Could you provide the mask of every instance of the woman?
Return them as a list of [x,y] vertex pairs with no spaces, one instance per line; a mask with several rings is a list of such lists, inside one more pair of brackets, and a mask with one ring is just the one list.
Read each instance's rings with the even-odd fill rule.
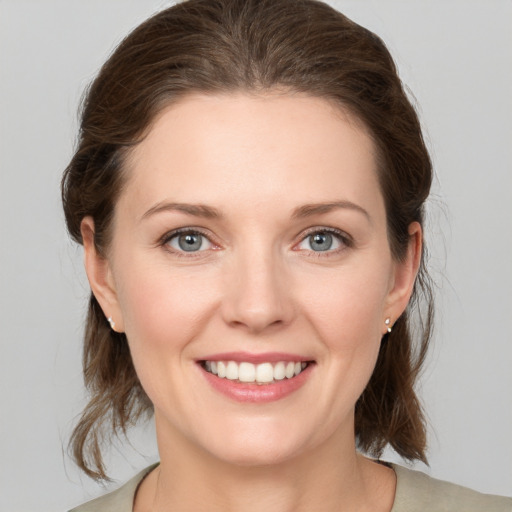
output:
[[[79,146],[63,179],[63,200],[69,232],[85,248],[85,264],[92,291],[84,346],[84,375],[92,397],[72,437],[75,459],[94,478],[106,478],[100,448],[106,424],[119,431],[143,415],[154,412],[161,463],[139,474],[121,490],[77,510],[391,510],[511,510],[511,500],[483,495],[360,455],[356,449],[378,458],[388,443],[407,460],[427,460],[424,419],[413,386],[427,349],[432,313],[430,289],[424,262],[423,209],[433,175],[417,117],[406,97],[392,60],[380,39],[325,5],[313,1],[189,0],[154,16],[129,35],[107,62],[89,91],[84,107]],[[428,306],[420,320],[423,335],[413,343],[411,317],[419,302]]]

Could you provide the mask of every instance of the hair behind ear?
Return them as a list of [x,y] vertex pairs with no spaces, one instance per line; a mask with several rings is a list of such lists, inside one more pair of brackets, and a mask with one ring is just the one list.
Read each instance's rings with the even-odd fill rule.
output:
[[[388,443],[405,460],[420,460],[428,465],[426,453],[427,446],[426,429],[426,422],[421,403],[415,391],[415,385],[426,358],[433,325],[434,312],[433,289],[431,280],[422,261],[414,286],[413,294],[405,312],[400,316],[393,326],[392,332],[383,336],[375,369],[366,388],[356,404],[355,417],[355,428],[358,445],[364,451],[375,457],[380,457]],[[412,340],[416,337],[420,337],[419,343],[413,345]],[[419,332],[414,335],[410,332],[413,327]],[[422,260],[426,257],[423,253]]]
[[83,360],[83,372],[85,385],[90,395],[90,399],[83,411],[81,417],[72,434],[70,441],[71,454],[78,465],[90,478],[108,480],[102,456],[102,447],[105,441],[120,433],[126,435],[127,429],[134,424],[143,416],[149,416],[153,410],[152,404],[141,386],[134,368],[125,334],[111,330],[100,306],[93,294],[91,294],[87,316]]

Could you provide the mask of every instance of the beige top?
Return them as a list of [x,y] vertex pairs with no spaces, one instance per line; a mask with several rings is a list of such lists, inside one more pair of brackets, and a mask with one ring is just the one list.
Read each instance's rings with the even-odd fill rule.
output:
[[[423,473],[405,468],[394,464],[390,464],[397,476],[397,485],[395,499],[391,512],[512,512],[512,498],[508,498],[479,493],[461,486],[434,479]],[[132,512],[135,494],[139,485],[147,474],[156,467],[156,464],[145,469],[116,491],[110,493],[71,510],[70,512]]]

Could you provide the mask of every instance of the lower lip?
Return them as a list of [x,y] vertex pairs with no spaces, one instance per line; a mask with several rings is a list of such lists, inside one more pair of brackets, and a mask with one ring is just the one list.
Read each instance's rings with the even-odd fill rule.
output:
[[232,399],[239,402],[262,403],[276,401],[286,397],[301,388],[310,376],[314,364],[310,363],[300,374],[290,379],[285,379],[268,384],[264,384],[242,383],[224,378],[220,378],[215,375],[208,372],[200,365],[200,370],[208,382],[215,390]]

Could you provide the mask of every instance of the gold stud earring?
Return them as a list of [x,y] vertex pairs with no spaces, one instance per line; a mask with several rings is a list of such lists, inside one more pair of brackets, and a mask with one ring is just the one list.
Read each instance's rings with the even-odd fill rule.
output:
[[385,324],[387,327],[387,332],[391,334],[392,328],[390,324],[391,323],[390,318],[386,318],[385,323]]

